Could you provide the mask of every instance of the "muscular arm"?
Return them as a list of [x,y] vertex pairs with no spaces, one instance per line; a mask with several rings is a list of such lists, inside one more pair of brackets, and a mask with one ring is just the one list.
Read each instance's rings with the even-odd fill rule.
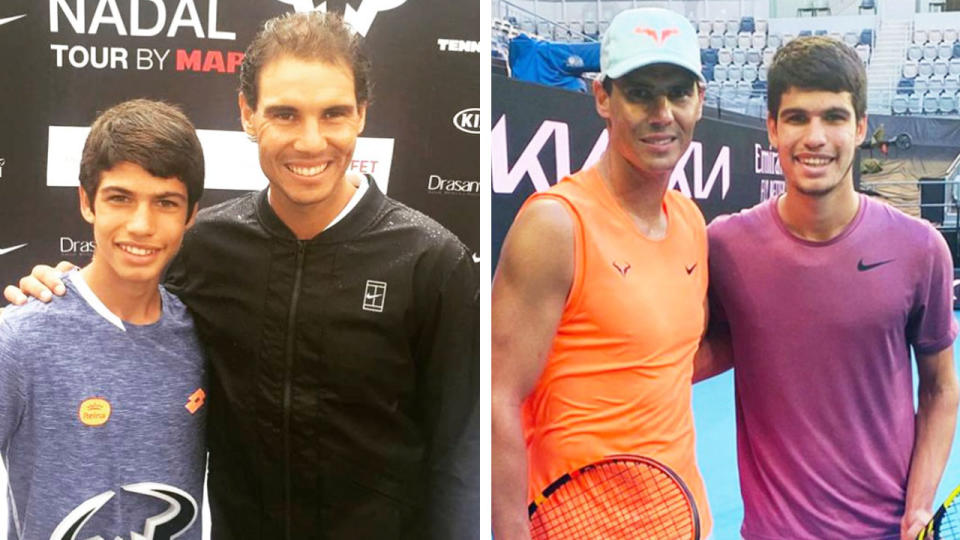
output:
[[919,377],[918,404],[915,429],[915,438],[907,487],[905,512],[901,522],[901,539],[913,539],[929,518],[934,496],[948,457],[954,434],[960,390],[954,364],[953,347],[951,346],[939,352],[928,354],[917,354],[917,360]]
[[733,361],[729,325],[724,322],[711,322],[707,332],[700,344],[694,360],[693,382],[696,383],[720,374],[733,367]]
[[521,419],[521,406],[543,370],[573,280],[574,266],[574,228],[567,210],[557,201],[542,199],[533,202],[518,216],[506,239],[492,287],[492,384],[492,506],[494,535],[497,540],[529,539],[529,522],[527,516],[527,459]]

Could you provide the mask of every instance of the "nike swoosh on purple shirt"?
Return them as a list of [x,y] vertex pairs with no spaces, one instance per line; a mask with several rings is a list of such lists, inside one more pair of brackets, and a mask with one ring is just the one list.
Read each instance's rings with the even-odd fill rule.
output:
[[0,248],[0,256],[4,255],[11,252],[26,246],[29,244],[25,243],[19,245],[13,246],[6,248]]

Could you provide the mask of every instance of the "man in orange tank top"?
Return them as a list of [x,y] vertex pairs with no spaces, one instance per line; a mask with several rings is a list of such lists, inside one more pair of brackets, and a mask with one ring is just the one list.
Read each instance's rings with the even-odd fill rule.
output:
[[706,326],[707,247],[704,220],[694,203],[667,187],[672,171],[688,147],[702,111],[704,91],[696,32],[683,16],[664,9],[634,9],[617,14],[603,38],[601,50],[602,77],[593,86],[597,113],[606,120],[610,143],[597,164],[528,199],[506,238],[492,288],[492,319],[493,523],[496,540],[529,539],[527,504],[551,482],[563,474],[611,454],[629,453],[650,456],[675,470],[691,490],[700,514],[702,538],[709,536],[711,519],[703,483],[696,465],[691,400],[692,361]]

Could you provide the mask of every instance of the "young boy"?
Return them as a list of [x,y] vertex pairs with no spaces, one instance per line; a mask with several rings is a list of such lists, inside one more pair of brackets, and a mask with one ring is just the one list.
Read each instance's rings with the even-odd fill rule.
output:
[[[778,149],[787,193],[744,212],[716,220],[709,227],[710,255],[709,263],[713,321],[729,327],[735,371],[739,465],[744,511],[742,537],[748,540],[776,538],[807,539],[839,538],[912,539],[930,515],[933,497],[949,452],[957,414],[958,390],[952,347],[958,328],[952,312],[952,264],[946,242],[932,226],[855,192],[852,168],[856,149],[866,136],[866,73],[854,50],[836,40],[815,37],[794,40],[777,52],[769,71],[768,127],[771,144]],[[910,349],[915,353],[919,375],[919,407],[914,412]]]
[[47,304],[35,301],[6,310],[0,320],[0,450],[9,474],[9,536],[17,538],[138,537],[199,539],[205,449],[204,442],[205,394],[204,361],[191,318],[181,302],[158,284],[165,267],[178,250],[185,230],[192,224],[203,188],[204,168],[202,151],[192,124],[178,109],[160,102],[133,99],[105,111],[94,122],[82,153],[79,194],[81,215],[93,226],[96,248],[91,264],[64,279],[70,293]]

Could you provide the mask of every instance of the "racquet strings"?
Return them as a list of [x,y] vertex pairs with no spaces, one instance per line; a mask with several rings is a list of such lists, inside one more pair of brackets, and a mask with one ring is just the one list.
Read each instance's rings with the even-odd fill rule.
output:
[[695,525],[691,505],[683,488],[663,470],[641,461],[608,461],[586,467],[570,475],[570,479],[554,491],[537,508],[531,519],[532,539],[570,540],[669,539],[693,538]]

